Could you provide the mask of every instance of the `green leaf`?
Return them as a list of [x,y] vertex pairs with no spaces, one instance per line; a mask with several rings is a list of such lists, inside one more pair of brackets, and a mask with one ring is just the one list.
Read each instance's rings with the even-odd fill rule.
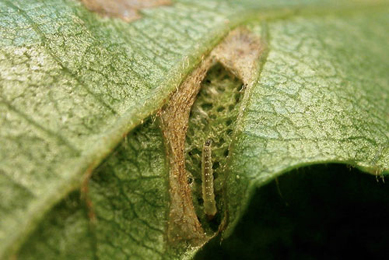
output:
[[255,186],[261,186],[277,176],[294,168],[316,163],[336,162],[349,164],[374,174],[388,173],[389,159],[389,126],[388,109],[389,101],[388,52],[384,46],[388,39],[384,33],[388,18],[386,11],[372,13],[350,13],[342,16],[326,15],[319,17],[298,17],[269,23],[267,28],[271,42],[271,48],[259,79],[249,91],[237,129],[233,144],[230,166],[229,185],[227,202],[232,209],[230,220],[233,224],[238,219],[246,205],[243,201],[247,202]]
[[[173,245],[167,241],[167,226],[169,222],[169,162],[159,122],[153,115],[162,107],[184,79],[223,38],[235,26],[244,26],[261,36],[261,40],[267,44],[266,55],[262,57],[257,80],[248,85],[234,105],[235,124],[211,135],[218,137],[230,133],[222,149],[228,150],[228,158],[216,153],[214,161],[222,164],[224,170],[220,174],[225,185],[217,199],[219,214],[216,227],[220,224],[230,233],[244,211],[254,190],[283,173],[304,165],[333,162],[347,163],[374,174],[387,174],[389,165],[389,80],[387,74],[389,67],[387,44],[388,4],[384,2],[308,1],[270,3],[266,1],[202,2],[177,1],[171,6],[142,10],[142,19],[131,23],[101,17],[88,11],[78,2],[69,0],[21,1],[0,0],[0,7],[0,145],[0,259],[17,254],[23,259],[51,258],[102,259],[137,259],[184,258],[192,256],[198,248],[185,243]],[[189,141],[209,135],[197,121],[192,114],[195,135],[186,140],[197,147],[202,144]],[[206,231],[213,233],[216,229],[201,216],[201,205],[194,206]],[[235,90],[233,86],[230,93],[214,96],[214,104],[223,104]],[[211,121],[222,116],[216,109],[207,111]],[[196,185],[200,182],[195,175],[194,200],[200,198]],[[208,75],[211,82],[217,81],[218,74]],[[225,85],[235,86],[231,77]],[[188,155],[187,162],[198,160]]]

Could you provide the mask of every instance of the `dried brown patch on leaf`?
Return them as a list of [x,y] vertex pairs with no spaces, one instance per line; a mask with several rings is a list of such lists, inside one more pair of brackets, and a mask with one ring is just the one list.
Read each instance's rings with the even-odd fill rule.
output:
[[96,12],[104,16],[120,18],[128,22],[130,22],[141,18],[141,16],[138,11],[145,8],[150,8],[159,6],[163,5],[167,5],[171,4],[171,0],[80,0],[90,11]]
[[169,173],[170,196],[171,200],[170,204],[169,219],[167,234],[169,242],[173,243],[182,242],[187,242],[192,246],[200,246],[210,239],[205,233],[196,215],[192,200],[191,190],[188,183],[188,174],[185,167],[185,142],[190,112],[203,81],[209,69],[218,62],[225,66],[227,70],[239,77],[246,84],[250,83],[257,68],[257,61],[263,49],[258,38],[245,29],[237,29],[229,34],[223,42],[212,51],[210,55],[202,61],[200,65],[186,78],[177,91],[173,94],[165,108],[160,112],[161,126],[165,141],[170,168]]
[[161,113],[161,119],[163,132],[170,164],[169,181],[171,202],[170,207],[168,233],[168,238],[170,242],[188,241],[191,245],[195,246],[200,245],[205,242],[205,235],[200,223],[197,218],[192,201],[191,191],[189,187],[185,167],[184,151],[186,134],[188,126],[189,115],[191,108],[200,89],[200,85],[206,74],[212,62],[211,58],[207,58],[201,63],[199,67],[190,74],[180,87],[180,89],[172,96],[168,105]]
[[252,80],[254,75],[257,71],[256,69],[258,65],[258,59],[260,55],[264,50],[265,46],[256,35],[252,34],[249,30],[240,28],[231,32],[220,45],[215,48],[212,53],[214,56],[223,66],[237,77],[242,80],[243,83],[247,85]]

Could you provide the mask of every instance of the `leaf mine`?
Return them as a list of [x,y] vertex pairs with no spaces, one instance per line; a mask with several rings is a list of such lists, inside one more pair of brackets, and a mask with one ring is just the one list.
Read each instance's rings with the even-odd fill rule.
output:
[[[192,186],[187,181],[194,176],[197,183],[202,170],[199,168],[193,173],[188,172],[186,162],[187,133],[193,105],[198,97],[198,93],[203,90],[203,86],[206,82],[207,73],[219,73],[214,68],[221,69],[219,76],[225,76],[238,84],[238,88],[233,88],[236,93],[242,88],[242,84],[249,85],[256,76],[259,57],[263,53],[264,47],[259,38],[247,29],[239,28],[230,33],[198,66],[193,72],[188,75],[176,92],[172,95],[168,104],[160,111],[161,126],[163,133],[170,167],[169,172],[170,200],[169,220],[167,233],[168,239],[171,243],[186,242],[191,246],[199,246],[205,243],[215,234],[203,220],[204,216],[199,214],[199,205],[194,205],[197,195],[193,193]],[[205,139],[210,133],[212,138],[217,137],[217,132],[207,131],[200,127],[191,131],[198,132],[198,141],[204,145]],[[228,95],[227,99],[233,100],[232,108],[239,101],[239,97]],[[226,158],[227,154],[217,155],[216,159],[221,156]],[[221,143],[226,144],[218,140],[217,147]],[[221,92],[223,92],[223,86],[220,86]],[[207,87],[206,91],[213,91]]]

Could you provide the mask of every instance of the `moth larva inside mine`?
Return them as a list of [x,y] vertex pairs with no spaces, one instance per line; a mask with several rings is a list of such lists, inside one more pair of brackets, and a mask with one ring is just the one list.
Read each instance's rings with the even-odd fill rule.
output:
[[214,181],[212,165],[212,155],[211,146],[212,142],[210,138],[204,142],[202,153],[202,194],[204,203],[203,205],[204,209],[204,213],[211,219],[217,213],[214,191]]

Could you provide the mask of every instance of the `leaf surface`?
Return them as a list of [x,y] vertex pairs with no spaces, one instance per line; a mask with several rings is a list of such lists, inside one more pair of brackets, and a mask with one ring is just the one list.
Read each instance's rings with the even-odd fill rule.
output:
[[258,81],[248,91],[231,150],[230,171],[227,192],[227,201],[232,209],[230,219],[232,223],[241,215],[248,199],[256,187],[261,186],[283,173],[295,168],[310,164],[336,162],[348,164],[377,175],[388,172],[389,160],[389,127],[388,108],[389,102],[389,79],[386,72],[389,68],[387,48],[383,46],[389,40],[384,32],[388,19],[386,11],[372,13],[354,13],[342,16],[326,15],[322,17],[297,17],[283,21],[270,22],[267,26],[271,49]]
[[[103,18],[86,10],[78,1],[11,1],[1,0],[0,5],[0,57],[1,63],[0,128],[0,194],[1,198],[0,257],[13,255],[37,226],[20,253],[23,259],[54,256],[58,258],[140,258],[144,259],[191,255],[195,251],[185,246],[171,248],[165,244],[165,230],[168,220],[169,188],[167,180],[167,165],[162,137],[158,125],[150,119],[138,129],[133,129],[165,104],[169,96],[186,76],[232,27],[254,20],[268,46],[268,57],[261,62],[260,78],[248,86],[241,102],[226,167],[227,184],[225,206],[231,230],[243,212],[254,189],[280,174],[298,166],[326,162],[339,162],[351,164],[373,173],[386,173],[389,167],[388,122],[389,97],[387,36],[385,26],[388,22],[386,4],[368,2],[369,6],[343,2],[334,4],[330,1],[262,3],[257,1],[237,2],[176,2],[173,6],[141,11],[144,18],[132,23]],[[97,224],[91,224],[91,209],[75,192],[98,165],[110,156],[92,175],[89,191]],[[131,129],[129,136],[111,153]]]

